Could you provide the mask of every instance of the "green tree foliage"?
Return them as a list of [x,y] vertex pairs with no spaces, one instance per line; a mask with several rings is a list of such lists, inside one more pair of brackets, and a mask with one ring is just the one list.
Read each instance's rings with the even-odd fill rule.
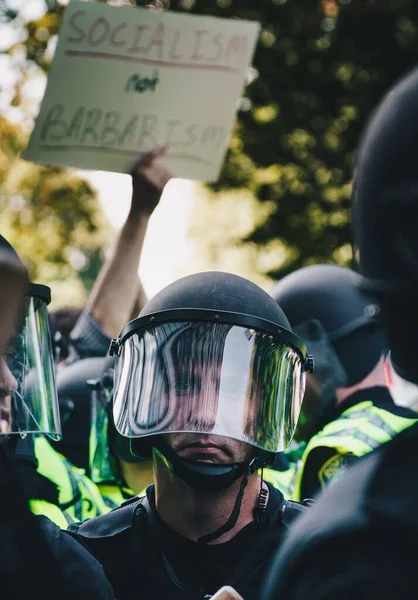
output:
[[[26,145],[28,133],[24,128],[12,123],[5,115],[0,115],[0,192],[1,232],[15,247],[29,269],[32,280],[53,286],[53,306],[83,304],[100,267],[103,247],[108,239],[110,228],[101,211],[95,191],[86,180],[82,179],[73,171],[59,168],[35,165],[19,159],[19,155]],[[19,23],[19,12],[8,11],[4,3],[0,3],[0,14],[5,20],[15,24],[17,29],[27,28],[27,38],[22,42],[16,43],[9,51],[12,56],[24,47],[26,55],[21,75],[16,84],[10,106],[20,109],[24,118],[26,108],[21,92],[21,84],[30,77],[30,63],[34,60],[40,69],[47,68],[45,44],[40,52],[33,40],[44,40],[58,31],[61,15],[58,11],[46,14],[38,23]]]
[[[404,72],[417,63],[418,4],[412,0],[255,0],[153,0],[156,7],[229,18],[253,19],[262,22],[262,31],[254,60],[255,78],[246,90],[247,99],[241,107],[225,164],[220,179],[212,188],[216,191],[232,189],[249,191],[258,203],[260,210],[254,210],[253,226],[242,231],[242,240],[258,250],[257,267],[270,277],[277,278],[303,265],[318,262],[338,262],[349,265],[352,260],[350,214],[351,181],[356,149],[363,126],[380,97]],[[22,43],[28,60],[45,70],[48,66],[48,49],[58,30],[64,7],[58,0],[48,0],[46,14],[36,22],[26,24],[26,38]],[[225,210],[224,221],[232,220],[239,205],[234,194],[235,211]],[[127,0],[116,3],[145,5],[151,2]],[[276,263],[271,258],[271,248],[279,248]],[[230,237],[236,244],[241,240],[235,230]],[[12,21],[20,16],[11,12],[6,18]],[[207,244],[220,244],[217,236]],[[220,218],[218,204],[212,213]],[[268,261],[259,258],[270,255]]]
[[[356,150],[363,127],[374,107],[384,93],[400,76],[417,63],[418,4],[412,0],[303,0],[218,0],[197,2],[192,3],[192,11],[228,17],[237,17],[260,20],[262,32],[254,59],[258,77],[248,88],[249,109],[240,111],[234,137],[220,180],[214,189],[241,187],[251,190],[260,203],[274,204],[265,220],[257,224],[244,239],[266,250],[279,240],[286,245],[288,251],[278,254],[277,264],[265,270],[272,278],[278,278],[301,266],[317,262],[337,262],[350,265],[352,259],[350,211],[351,181]],[[180,0],[170,0],[171,8],[176,9],[187,3]]]
[[55,304],[70,304],[83,302],[100,265],[101,250],[106,240],[108,226],[98,206],[96,194],[88,183],[69,170],[36,165],[19,160],[17,156],[25,145],[26,135],[15,125],[0,116],[0,192],[1,232],[16,248],[30,271],[32,280],[52,285],[57,298]]

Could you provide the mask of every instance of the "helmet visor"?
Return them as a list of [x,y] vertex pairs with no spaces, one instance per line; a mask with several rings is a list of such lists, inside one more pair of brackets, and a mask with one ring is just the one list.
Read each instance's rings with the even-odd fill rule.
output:
[[109,437],[109,404],[112,398],[112,389],[105,386],[103,382],[99,379],[95,384],[91,392],[91,428],[89,442],[89,463],[90,467],[89,476],[95,483],[112,482],[117,480],[115,461],[110,452]]
[[26,296],[25,301],[23,324],[17,334],[13,346],[5,357],[5,363],[3,367],[3,376],[8,378],[9,399],[11,411],[10,420],[7,433],[45,433],[53,439],[60,439],[61,432],[55,380],[54,367],[46,304],[44,300],[38,297]]
[[167,323],[135,333],[126,339],[116,364],[115,379],[114,417],[116,428],[124,437],[141,437],[176,432],[210,433],[232,438],[271,452],[281,452],[291,441],[299,414],[305,381],[301,355],[281,339],[253,329],[227,324],[183,321]]

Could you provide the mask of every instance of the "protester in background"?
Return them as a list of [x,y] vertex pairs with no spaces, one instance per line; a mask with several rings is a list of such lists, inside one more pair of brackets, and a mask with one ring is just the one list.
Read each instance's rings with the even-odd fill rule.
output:
[[69,362],[81,358],[107,355],[111,338],[117,336],[124,325],[139,314],[147,299],[138,275],[139,262],[150,217],[158,204],[165,186],[172,177],[171,173],[157,160],[166,150],[166,146],[158,146],[135,163],[131,172],[132,180],[132,198],[130,211],[125,222],[118,235],[113,251],[102,267],[88,299],[87,304],[70,335],[71,344]]
[[[296,524],[281,552],[274,561],[263,599],[309,600],[342,600],[356,598],[387,598],[408,599],[416,596],[418,588],[417,562],[418,558],[418,479],[417,475],[418,425],[403,432],[352,467],[342,479],[324,493],[308,515]],[[416,164],[418,141],[418,69],[414,69],[387,94],[375,112],[365,131],[358,155],[354,202],[355,230],[360,256],[361,287],[376,296],[387,332],[393,365],[399,377],[414,384],[418,383],[418,358],[416,341],[418,334],[418,249],[416,232],[418,224],[418,184]]]
[[390,393],[387,375],[387,342],[383,326],[378,321],[380,308],[370,294],[361,291],[359,287],[360,276],[348,268],[327,264],[304,267],[282,279],[271,292],[288,317],[292,327],[306,343],[315,360],[315,373],[307,377],[311,380],[306,392],[296,435],[307,444],[298,467],[292,497],[300,501],[314,496],[321,488],[342,475],[345,467],[389,440],[406,428],[416,423],[418,415],[408,408],[396,406]]

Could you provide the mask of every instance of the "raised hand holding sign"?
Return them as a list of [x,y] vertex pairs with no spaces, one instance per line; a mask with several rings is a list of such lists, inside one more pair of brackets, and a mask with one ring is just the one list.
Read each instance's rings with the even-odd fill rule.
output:
[[259,27],[258,23],[232,19],[221,19],[127,7],[116,7],[73,0],[66,10],[54,61],[49,75],[47,88],[31,139],[23,157],[31,161],[81,168],[128,172],[134,158],[141,152],[146,152],[160,144],[170,146],[162,160],[174,176],[215,181],[220,170],[235,117],[236,105],[243,89],[246,70],[251,60]]

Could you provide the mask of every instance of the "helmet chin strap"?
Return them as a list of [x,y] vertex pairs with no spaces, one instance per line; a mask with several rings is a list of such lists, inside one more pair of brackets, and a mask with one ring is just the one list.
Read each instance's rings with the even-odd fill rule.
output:
[[197,541],[200,544],[207,544],[218,538],[225,533],[231,530],[235,525],[238,519],[240,512],[243,495],[248,482],[248,473],[249,472],[245,471],[243,476],[237,496],[231,513],[227,521],[221,526],[213,532],[204,536],[198,538]]
[[198,543],[207,544],[229,531],[235,526],[239,516],[242,500],[249,476],[265,465],[268,461],[267,452],[259,451],[258,455],[248,462],[221,464],[206,463],[182,459],[165,440],[159,440],[154,446],[171,464],[175,473],[192,488],[204,491],[213,491],[227,489],[242,476],[240,487],[231,513],[226,523],[210,534],[198,538]]

